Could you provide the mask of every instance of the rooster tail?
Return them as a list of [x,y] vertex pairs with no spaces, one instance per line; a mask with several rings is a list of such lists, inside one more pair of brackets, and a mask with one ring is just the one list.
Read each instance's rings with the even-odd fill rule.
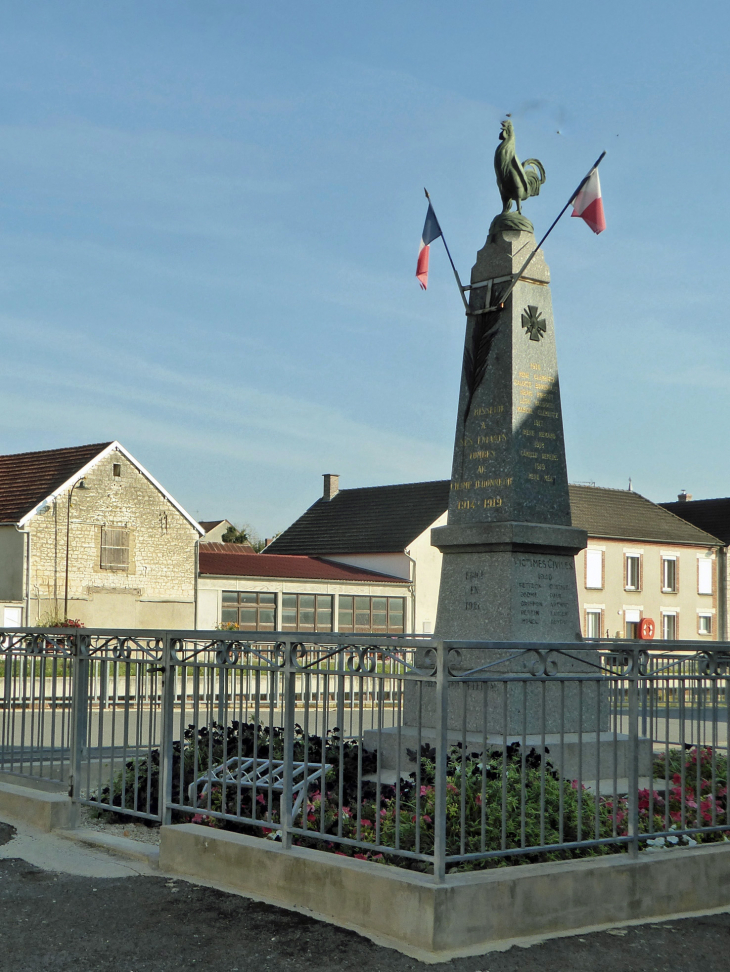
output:
[[540,188],[545,181],[546,176],[544,167],[540,161],[536,159],[528,159],[523,164],[526,179],[530,197],[539,195]]

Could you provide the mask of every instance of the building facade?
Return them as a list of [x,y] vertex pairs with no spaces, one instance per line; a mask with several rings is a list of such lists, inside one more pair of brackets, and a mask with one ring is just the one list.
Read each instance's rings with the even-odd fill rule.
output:
[[82,621],[86,627],[191,628],[195,624],[196,544],[203,531],[186,511],[117,441],[87,446],[0,457],[0,608],[3,624],[33,625],[44,619],[68,617]]
[[690,524],[632,491],[571,486],[571,503],[573,522],[589,531],[588,547],[576,556],[576,573],[584,637],[638,638],[643,618],[654,621],[654,640],[718,640],[725,628],[725,607],[719,595],[722,584],[720,549],[722,545],[718,538]]
[[413,592],[411,584],[405,579],[314,557],[252,553],[238,544],[201,543],[199,550],[199,569],[197,627],[204,630],[226,627],[263,631],[293,631],[409,634]]
[[[583,637],[638,638],[644,617],[653,620],[655,640],[718,639],[727,628],[723,546],[719,538],[687,522],[635,492],[573,485],[569,489],[573,525],[588,531],[588,548],[576,555],[576,575]],[[450,482],[442,481],[339,491],[338,477],[326,476],[324,495],[266,549],[283,554],[314,555],[341,563],[382,571],[411,580],[413,606],[410,630],[420,634],[434,631],[441,571],[441,553],[431,545],[431,528],[445,524]]]

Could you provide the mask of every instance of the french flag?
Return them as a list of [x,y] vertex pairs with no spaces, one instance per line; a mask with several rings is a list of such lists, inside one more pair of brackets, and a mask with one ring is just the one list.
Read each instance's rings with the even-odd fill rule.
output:
[[426,291],[428,280],[429,256],[429,244],[443,235],[430,201],[429,204],[424,226],[418,255],[416,276],[422,289]]
[[598,170],[594,168],[589,175],[585,183],[572,201],[574,209],[571,216],[582,218],[596,234],[600,234],[606,227]]

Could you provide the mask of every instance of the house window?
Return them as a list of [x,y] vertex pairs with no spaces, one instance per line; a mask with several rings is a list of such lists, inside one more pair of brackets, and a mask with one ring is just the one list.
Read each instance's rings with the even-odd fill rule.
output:
[[588,589],[603,589],[603,551],[599,549],[588,548],[586,551],[586,578],[585,587]]
[[101,528],[101,544],[100,567],[104,569],[126,571],[129,567],[129,540],[130,534],[128,530],[116,528]]
[[394,597],[374,597],[348,596],[340,595],[339,600],[339,631],[361,633],[404,633],[405,599]]
[[698,559],[698,594],[711,595],[713,592],[713,559]]
[[677,632],[678,626],[676,613],[662,613],[662,638],[665,640],[672,641],[677,639]]
[[625,557],[625,589],[629,591],[639,591],[641,587],[640,582],[640,569],[641,559],[639,554],[627,554]]
[[275,630],[276,612],[276,595],[272,593],[222,591],[222,600],[221,621],[225,624],[235,624],[241,629],[248,630],[271,631]]
[[597,639],[601,637],[602,619],[602,610],[586,610],[586,637]]
[[300,594],[282,594],[282,621],[281,630],[298,631],[332,631],[333,597],[330,595]]
[[121,477],[121,463],[113,463],[113,477],[117,478]]
[[676,593],[677,589],[677,561],[676,557],[662,557],[662,592],[669,593]]
[[712,631],[712,614],[698,614],[698,633],[701,635],[711,635]]

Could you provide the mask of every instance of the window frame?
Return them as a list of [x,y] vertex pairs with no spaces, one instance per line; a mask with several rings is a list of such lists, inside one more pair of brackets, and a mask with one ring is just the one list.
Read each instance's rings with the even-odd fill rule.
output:
[[[286,591],[281,594],[281,624],[279,631],[299,631],[332,632],[334,623],[334,595],[309,592],[294,592]],[[300,618],[302,610],[308,610],[302,608],[299,600],[303,597],[314,597],[314,627],[302,627]],[[285,611],[292,609],[285,607],[285,598],[296,597],[296,620],[294,628],[285,621]],[[319,622],[320,602],[329,601],[330,622],[328,627],[320,627]]]
[[[678,555],[661,554],[661,592],[674,594],[678,593],[679,587],[679,559]],[[673,564],[673,582],[671,587],[666,582],[668,570],[666,569],[669,564]]]
[[[602,548],[588,547],[585,554],[585,573],[584,586],[586,590],[603,590],[605,585],[605,552]],[[589,583],[590,570],[589,569],[589,559],[596,561],[598,559],[597,554],[600,558],[600,582],[597,586]]]
[[[599,608],[585,608],[585,638],[598,639],[603,636],[604,610]],[[592,618],[598,617],[598,625],[599,631],[598,635],[589,633],[589,616],[594,617]]]
[[[100,541],[99,566],[100,570],[108,570],[118,572],[128,572],[130,563],[131,531],[125,527],[101,526]],[[126,539],[126,544],[108,543],[108,534],[116,534],[121,535]],[[108,551],[123,551],[118,562],[114,562],[114,558],[109,558]]]
[[[338,598],[338,632],[358,634],[369,634],[373,633],[382,634],[406,634],[407,610],[406,600],[405,596],[340,594]],[[373,628],[373,601],[386,600],[386,623],[385,628],[380,626]],[[399,627],[391,624],[391,602],[400,602],[402,606],[402,621]],[[366,600],[369,601],[369,628],[357,624],[357,612],[363,614],[365,609],[362,602]],[[343,614],[351,613],[352,624],[343,626],[342,620]],[[349,612],[343,601],[351,600],[352,607]],[[360,606],[356,605],[357,600],[361,602]]]
[[[714,558],[710,558],[698,557],[697,562],[698,566],[697,587],[697,594],[703,596],[712,596],[714,593]],[[709,571],[709,590],[702,590],[703,572],[701,567],[706,564]]]
[[[624,590],[630,592],[640,592],[642,589],[642,555],[639,553],[626,552],[624,555]],[[632,587],[629,583],[629,562],[636,562],[636,585]]]
[[[674,641],[679,640],[679,616],[677,611],[661,611],[661,632],[662,636],[661,640],[666,641]],[[673,637],[669,638],[666,636],[667,626],[666,622],[670,618],[674,618],[674,632]]]
[[[277,631],[278,607],[276,593],[269,591],[251,591],[221,590],[221,624],[226,625],[232,623],[236,625],[236,630]],[[256,611],[256,627],[247,626],[242,626],[240,618],[242,609],[252,610],[254,607]],[[271,610],[273,606],[273,623],[261,627],[260,616],[262,610]],[[234,609],[231,605],[235,605],[237,621],[224,620],[223,615],[224,610],[230,611]],[[241,601],[242,596],[256,596],[256,603]],[[223,595],[236,595],[236,601],[223,601]],[[262,601],[262,597],[273,599]]]
[[[698,612],[698,623],[697,627],[699,636],[711,636],[713,633],[713,615],[709,612]],[[702,630],[702,621],[708,621],[707,630]]]

